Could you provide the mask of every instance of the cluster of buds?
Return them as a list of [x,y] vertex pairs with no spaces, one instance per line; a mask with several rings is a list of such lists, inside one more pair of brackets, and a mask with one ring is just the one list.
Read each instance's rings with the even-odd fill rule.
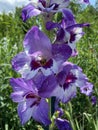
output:
[[[22,9],[22,18],[24,22],[31,17],[39,15],[43,16],[45,20],[45,26],[48,31],[55,30],[55,37],[52,43],[50,39],[49,39],[47,35],[37,26],[33,26],[27,33],[24,38],[23,43],[24,51],[16,55],[12,60],[12,68],[17,72],[21,74],[21,78],[11,78],[10,83],[14,92],[10,95],[13,101],[18,103],[18,114],[21,120],[21,123],[24,124],[32,117],[37,121],[45,125],[46,126],[51,124],[51,120],[49,118],[49,100],[51,97],[55,97],[55,111],[59,109],[59,102],[68,103],[71,99],[76,97],[77,92],[77,88],[79,88],[81,93],[87,94],[87,96],[91,95],[93,90],[93,86],[88,80],[87,76],[83,73],[81,68],[75,64],[68,61],[70,57],[77,56],[78,52],[76,48],[76,44],[84,34],[82,30],[83,27],[89,26],[89,23],[83,23],[81,24],[76,22],[75,18],[72,12],[68,7],[70,3],[70,0],[35,0],[37,1],[32,0],[29,4]],[[61,119],[62,113],[55,120],[57,126],[59,130],[72,130],[70,123],[66,119]],[[60,12],[62,15],[60,22],[53,22],[52,19],[56,13]],[[81,1],[85,3],[89,3],[89,1]]]

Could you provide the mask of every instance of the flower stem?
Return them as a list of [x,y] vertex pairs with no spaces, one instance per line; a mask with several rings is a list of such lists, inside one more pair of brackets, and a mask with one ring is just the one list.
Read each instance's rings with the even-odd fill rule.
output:
[[56,98],[54,97],[52,97],[51,100],[51,117],[52,117],[55,111],[55,102]]

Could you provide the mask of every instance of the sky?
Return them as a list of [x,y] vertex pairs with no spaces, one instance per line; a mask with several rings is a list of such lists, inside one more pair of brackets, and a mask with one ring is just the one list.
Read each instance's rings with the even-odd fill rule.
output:
[[[28,2],[29,4],[29,0],[0,0],[0,12],[3,12],[4,11],[8,13],[9,12],[14,12],[16,6],[19,7],[20,7],[27,4]],[[95,5],[95,1],[97,0],[89,0],[92,5]]]

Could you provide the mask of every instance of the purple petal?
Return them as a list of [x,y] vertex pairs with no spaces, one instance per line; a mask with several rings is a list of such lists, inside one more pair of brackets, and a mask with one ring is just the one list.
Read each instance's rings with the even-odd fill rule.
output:
[[76,23],[75,20],[74,16],[71,10],[69,9],[63,9],[62,11],[64,19],[63,23],[62,23],[64,28],[65,28],[72,25]]
[[81,93],[86,94],[84,95],[90,96],[92,94],[93,90],[93,84],[92,84],[88,82],[85,84],[86,85],[80,88]]
[[33,86],[34,88],[34,85],[32,81],[31,80],[27,80],[20,78],[18,78],[14,79],[16,78],[11,78],[10,81],[10,83],[13,88],[13,90],[17,92],[21,91],[26,92],[30,91],[34,91]]
[[23,8],[22,11],[22,18],[24,22],[31,17],[39,15],[41,12],[41,11],[35,8],[32,4],[29,4]]
[[15,56],[12,60],[12,68],[17,71],[21,70],[25,64],[29,62],[30,59],[29,58],[26,54],[25,52],[21,52]]
[[15,92],[11,94],[11,99],[12,97],[13,102],[22,102],[24,100],[23,96],[24,92],[22,91],[17,91],[19,92]]
[[57,36],[56,41],[60,41],[64,39],[65,35],[65,30],[62,28],[61,27],[57,33]]
[[68,120],[63,119],[59,118],[56,119],[56,124],[59,130],[72,130],[71,124],[70,124]]
[[92,96],[91,99],[92,105],[96,105],[97,103],[97,97],[96,96]]
[[72,50],[68,45],[64,44],[53,44],[52,46],[52,50],[53,56],[56,61],[60,61],[63,62],[67,60],[68,60],[68,57],[69,59],[72,53]]
[[58,100],[59,100],[64,103],[66,103],[70,101],[70,100],[76,96],[76,94],[77,90],[75,85],[73,84],[74,85],[70,85],[64,90],[63,86],[60,86],[58,85],[53,94],[55,95],[53,96],[56,96]]
[[68,0],[50,0],[50,4],[52,5],[53,4],[57,4],[58,6],[58,10],[65,8],[68,6],[70,1]]
[[59,27],[58,23],[55,23],[50,21],[46,23],[46,29],[49,30]]
[[33,112],[32,108],[28,108],[27,110],[26,105],[26,103],[24,102],[22,102],[18,104],[18,114],[20,118],[22,124],[24,124],[30,119],[32,115],[32,110]]
[[41,31],[39,29],[37,26],[33,26],[27,33],[24,39],[24,43],[23,41],[24,47],[27,53],[32,55],[33,53],[38,52],[43,53],[41,54],[49,58],[51,57],[51,52],[52,46],[51,48],[51,43],[48,37]]
[[41,87],[40,87],[38,92],[40,96],[46,98],[51,96],[55,96],[53,94],[53,92],[55,89],[57,85],[56,79],[54,75],[51,75],[47,77],[43,82]]
[[45,125],[49,125],[51,123],[48,116],[49,112],[49,108],[48,103],[44,100],[46,99],[41,99],[40,104],[39,105],[34,107],[33,109],[32,116],[35,120],[44,124]]
[[89,27],[91,25],[88,23],[84,23],[82,24],[74,24],[72,25],[67,27],[66,30],[69,31],[75,28],[78,28],[87,27],[85,26]]

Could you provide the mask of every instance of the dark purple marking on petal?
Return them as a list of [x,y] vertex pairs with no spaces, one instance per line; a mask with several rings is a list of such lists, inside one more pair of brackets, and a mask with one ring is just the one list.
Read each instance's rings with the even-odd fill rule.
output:
[[74,83],[77,78],[71,73],[69,73],[66,77],[65,82],[63,86],[64,90],[68,88],[71,83]]
[[32,60],[30,64],[31,70],[35,70],[40,67],[41,67],[40,63],[36,62],[38,61]]
[[39,2],[44,6],[42,7],[46,7],[46,1],[44,0],[39,0]]
[[51,67],[53,64],[53,60],[51,59],[47,61],[45,60],[47,59],[41,59],[43,60],[39,61],[32,60],[30,64],[31,68],[31,70],[35,70],[40,67],[42,67],[46,69]]
[[55,6],[53,8],[53,10],[58,10],[59,4],[55,3],[51,4],[49,7]]
[[[32,92],[30,92],[26,94],[23,96],[27,99],[32,98],[36,100],[29,106],[32,107],[35,105],[39,105],[41,98],[41,97],[37,95]],[[26,96],[25,97],[25,95],[26,95]]]
[[70,42],[71,44],[74,40],[75,41],[76,34],[74,32],[70,32]]
[[51,59],[47,62],[46,63],[43,67],[46,69],[51,67],[53,64],[53,60]]
[[60,28],[59,32],[58,30],[56,41],[59,41],[64,39],[65,33],[64,29],[62,28]]

